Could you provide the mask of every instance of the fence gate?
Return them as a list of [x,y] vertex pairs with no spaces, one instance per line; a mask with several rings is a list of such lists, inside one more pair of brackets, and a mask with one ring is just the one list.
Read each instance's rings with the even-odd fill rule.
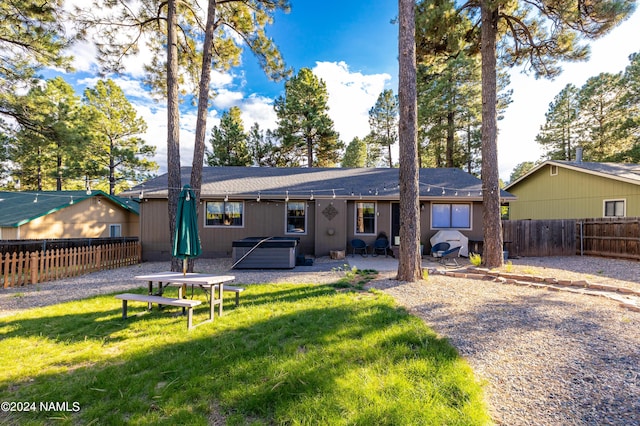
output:
[[509,253],[510,256],[525,256],[530,257],[553,256],[570,256],[576,254],[576,220],[505,220],[503,223],[503,238],[505,242],[505,248]]
[[630,218],[608,218],[584,219],[576,221],[577,253],[585,255],[626,259],[640,260],[640,218],[636,217]]

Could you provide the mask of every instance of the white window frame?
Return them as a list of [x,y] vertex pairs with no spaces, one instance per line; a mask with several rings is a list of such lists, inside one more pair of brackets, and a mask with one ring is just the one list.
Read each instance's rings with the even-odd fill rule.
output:
[[[625,199],[607,199],[603,200],[603,217],[608,218],[626,217],[626,212],[627,200]],[[607,216],[606,213],[606,207],[607,203],[611,203],[611,202],[615,203],[620,202],[623,204],[623,215],[621,216],[613,215],[615,216]],[[615,206],[614,209],[615,211]]]
[[[122,228],[121,224],[110,224],[109,227],[109,237],[112,238],[118,238],[123,236],[122,233]],[[113,235],[115,230],[119,231],[116,233],[119,235]]]
[[[285,234],[292,235],[307,235],[307,213],[308,211],[306,202],[302,200],[293,200],[285,202]],[[298,203],[302,204],[304,212],[304,231],[302,232],[288,231],[288,221],[289,217],[288,212],[289,212],[288,205],[291,203]]]
[[[377,227],[378,215],[377,202],[373,201],[358,201],[354,203],[354,234],[360,236],[377,235]],[[369,233],[362,232],[358,232],[358,204],[373,204],[374,212],[373,219],[374,217],[374,228],[373,232]]]
[[[430,230],[472,230],[473,226],[473,203],[462,203],[432,202],[430,206]],[[469,210],[469,227],[435,227],[433,224],[433,217],[434,219],[433,209],[435,205],[450,205],[448,206],[463,205],[468,206]]]
[[556,165],[550,165],[550,176],[557,176],[558,174],[558,166]]
[[[233,228],[235,229],[244,228],[245,218],[245,202],[240,200],[206,200],[204,203],[204,214],[203,216],[204,222],[203,226],[206,228],[217,228],[226,229]],[[241,225],[207,225],[207,209],[208,203],[223,203],[223,211],[227,211],[225,205],[228,203],[240,203],[242,207]]]

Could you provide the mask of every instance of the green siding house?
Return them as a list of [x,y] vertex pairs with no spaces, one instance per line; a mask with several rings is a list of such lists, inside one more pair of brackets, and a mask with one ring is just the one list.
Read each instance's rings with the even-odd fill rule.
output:
[[640,164],[601,163],[574,161],[561,161],[549,160],[539,165],[517,180],[507,186],[505,190],[517,197],[509,202],[509,220],[533,219],[572,219],[618,217],[640,217]]

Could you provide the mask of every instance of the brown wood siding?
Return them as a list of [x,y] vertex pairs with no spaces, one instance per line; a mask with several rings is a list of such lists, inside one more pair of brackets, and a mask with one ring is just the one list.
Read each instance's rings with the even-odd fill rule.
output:
[[[231,257],[233,242],[247,237],[292,236],[300,239],[299,253],[308,256],[328,256],[331,250],[349,250],[351,239],[356,238],[354,231],[355,218],[354,213],[355,203],[360,200],[323,199],[307,200],[306,235],[292,234],[285,233],[285,201],[271,201],[263,199],[259,202],[252,200],[244,200],[244,227],[205,227],[205,199],[201,205],[199,211],[199,227],[203,252],[202,256],[206,258],[217,257]],[[140,235],[143,251],[143,260],[168,260],[170,256],[167,204],[166,200],[150,199],[141,204],[141,218]],[[376,235],[357,236],[372,245],[379,233],[384,232],[391,238],[392,201],[377,201]],[[470,238],[482,239],[482,210],[481,203],[475,202],[473,206],[473,230],[462,232]],[[429,204],[425,202],[425,209],[421,211],[421,230],[426,242],[436,232],[429,230],[430,219]]]
[[640,216],[640,186],[612,179],[560,167],[557,174],[552,176],[549,165],[544,167],[509,189],[510,192],[516,196],[517,200],[510,202],[509,215],[510,220],[533,219],[565,219],[596,218],[603,217],[603,206],[604,200],[626,199],[626,216]]

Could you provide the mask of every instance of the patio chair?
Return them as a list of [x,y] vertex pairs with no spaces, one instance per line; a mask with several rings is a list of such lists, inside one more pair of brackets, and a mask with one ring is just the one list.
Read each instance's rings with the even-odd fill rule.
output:
[[388,239],[384,238],[378,238],[374,243],[372,256],[377,256],[380,252],[384,252],[385,257],[388,257],[388,254],[391,253],[391,247]]
[[458,246],[445,251],[440,257],[440,262],[444,267],[450,266],[454,266],[458,267],[459,265],[457,261],[457,257],[459,257],[459,253],[461,248],[462,247]]
[[440,258],[444,252],[445,252],[450,249],[450,244],[446,242],[442,242],[435,244],[431,249],[431,253],[432,257],[436,258]]
[[355,239],[351,240],[352,251],[352,255],[355,256],[356,252],[359,251],[362,256],[365,257],[368,255],[367,250],[368,245],[362,240],[360,239]]

